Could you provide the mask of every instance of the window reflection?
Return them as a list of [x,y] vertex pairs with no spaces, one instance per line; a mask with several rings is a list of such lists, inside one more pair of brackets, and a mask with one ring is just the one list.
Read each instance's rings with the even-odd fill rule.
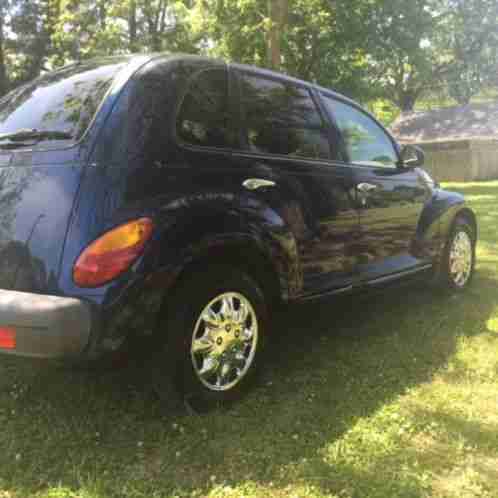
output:
[[335,118],[343,137],[349,158],[351,162],[378,167],[386,167],[391,168],[395,167],[397,160],[397,155],[393,145],[389,138],[379,125],[366,114],[349,105],[326,96],[324,96],[325,103],[330,109]]
[[64,69],[43,76],[13,91],[0,101],[0,134],[14,132],[20,129],[55,130],[69,133],[77,140],[83,135],[91,121],[105,93],[109,87],[115,74],[126,64],[121,59],[119,63],[115,62],[99,66],[99,62],[74,65]]
[[211,69],[199,73],[192,83],[183,101],[177,120],[177,134],[185,142],[195,145],[213,147],[230,147],[232,141],[229,126],[227,98],[227,78],[225,69]]
[[241,74],[241,99],[244,110],[248,144],[252,151],[273,154],[299,156],[314,158],[330,158],[329,144],[322,121],[308,90],[297,86],[247,74]]

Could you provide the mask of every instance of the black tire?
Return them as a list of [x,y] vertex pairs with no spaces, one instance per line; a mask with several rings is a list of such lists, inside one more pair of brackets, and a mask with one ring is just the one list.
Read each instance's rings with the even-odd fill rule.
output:
[[[168,338],[161,360],[165,365],[169,362],[170,374],[177,391],[195,411],[205,411],[221,405],[226,405],[242,397],[253,384],[263,364],[266,347],[268,324],[268,312],[263,293],[259,285],[250,275],[232,266],[217,265],[209,268],[201,268],[183,279],[174,293],[174,297],[168,304],[162,327]],[[195,361],[191,352],[194,330],[201,314],[206,306],[212,301],[225,293],[237,293],[244,297],[251,305],[256,318],[256,344],[252,360],[244,376],[232,387],[226,390],[213,390],[202,383],[194,365]],[[201,326],[208,330],[207,323],[201,322]],[[247,323],[253,327],[252,318]],[[232,349],[225,354],[232,354]],[[248,350],[252,352],[252,344]],[[237,372],[232,373],[237,378]],[[223,330],[217,327],[217,331]],[[236,333],[232,331],[226,334]]]
[[[473,278],[475,265],[475,257],[476,235],[472,226],[464,217],[458,217],[453,224],[444,249],[440,268],[439,283],[442,288],[447,290],[460,292],[466,289],[471,283]],[[456,241],[460,237],[470,241],[470,266],[468,276],[461,280],[457,279],[451,268],[452,260],[452,249]]]

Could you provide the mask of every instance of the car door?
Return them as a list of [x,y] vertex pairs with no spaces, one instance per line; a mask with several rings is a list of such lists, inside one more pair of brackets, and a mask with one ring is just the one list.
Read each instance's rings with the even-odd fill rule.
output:
[[323,102],[332,115],[341,134],[345,155],[354,175],[356,202],[360,215],[360,230],[355,249],[357,260],[355,283],[379,283],[429,268],[430,262],[423,251],[418,250],[417,241],[417,226],[425,204],[431,196],[430,188],[421,180],[416,170],[403,167],[399,159],[398,149],[389,134],[369,115],[358,107],[330,95],[322,94]]
[[266,187],[254,192],[279,214],[291,230],[296,240],[303,280],[302,297],[351,288],[353,279],[354,256],[351,250],[354,238],[359,228],[359,216],[353,204],[353,176],[349,167],[336,161],[338,149],[331,137],[330,131],[311,90],[306,85],[267,73],[259,73],[242,66],[232,66],[231,70],[236,77],[240,106],[241,138],[243,150],[234,152],[249,179],[271,181],[272,188]]

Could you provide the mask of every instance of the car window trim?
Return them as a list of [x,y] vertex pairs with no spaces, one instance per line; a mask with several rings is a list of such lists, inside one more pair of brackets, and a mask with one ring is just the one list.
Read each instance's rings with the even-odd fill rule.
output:
[[353,108],[371,119],[385,134],[393,146],[393,148],[397,157],[397,161],[393,167],[387,166],[386,167],[360,164],[351,160],[349,156],[343,134],[339,127],[335,114],[332,110],[327,108],[331,120],[333,120],[334,125],[339,133],[343,151],[347,160],[348,161],[341,161],[353,166],[365,169],[385,170],[390,170],[394,171],[402,169],[401,164],[400,150],[399,145],[385,127],[370,113],[355,103],[339,96],[325,91],[323,89],[319,89],[318,91],[322,99],[328,98],[332,100],[338,101],[343,104]]
[[[335,161],[332,145],[330,140],[329,125],[327,118],[317,101],[314,91],[313,85],[309,84],[305,82],[290,80],[275,74],[268,74],[260,72],[255,68],[235,66],[229,66],[229,71],[232,71],[236,81],[237,89],[236,98],[238,103],[239,131],[241,138],[243,147],[241,151],[255,157],[278,158],[287,158],[294,161],[299,160],[322,162]],[[249,147],[248,136],[248,129],[245,120],[240,88],[241,75],[245,74],[269,80],[286,86],[293,85],[308,92],[318,114],[321,120],[322,125],[320,128],[312,127],[308,129],[316,129],[324,134],[329,147],[329,158],[315,158],[307,156],[291,156],[283,154],[277,154],[251,151]],[[296,125],[295,128],[300,128]]]
[[[258,159],[281,162],[285,163],[286,162],[294,164],[297,162],[304,163],[310,163],[310,166],[320,166],[330,168],[338,168],[352,170],[349,164],[339,160],[310,158],[302,156],[293,156],[261,153],[243,150],[232,150],[232,155],[235,157],[242,157],[250,159]],[[310,170],[310,174],[313,174]]]
[[310,89],[312,95],[315,100],[315,103],[321,112],[322,118],[325,123],[325,128],[327,132],[332,161],[344,162],[341,156],[346,157],[342,135],[335,120],[334,116],[330,116],[324,102],[319,90],[315,86],[311,86]]

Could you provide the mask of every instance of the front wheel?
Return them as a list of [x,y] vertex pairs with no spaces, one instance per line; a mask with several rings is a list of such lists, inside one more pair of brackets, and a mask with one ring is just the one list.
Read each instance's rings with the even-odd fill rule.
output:
[[442,284],[447,288],[459,291],[465,289],[470,284],[473,277],[475,264],[475,251],[476,237],[472,227],[464,218],[458,218],[455,222],[444,250],[440,279]]
[[173,377],[179,391],[193,406],[206,408],[238,398],[249,388],[261,365],[265,348],[268,317],[263,293],[257,283],[246,273],[235,268],[223,266],[218,266],[203,272],[198,272],[184,282],[175,297],[175,305],[171,311],[166,333],[171,334],[168,348],[175,358]]

